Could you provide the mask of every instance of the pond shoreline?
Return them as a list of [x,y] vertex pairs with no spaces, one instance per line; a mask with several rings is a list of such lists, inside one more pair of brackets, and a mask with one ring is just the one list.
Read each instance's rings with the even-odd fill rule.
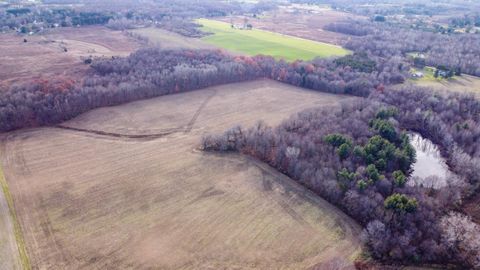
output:
[[416,160],[414,164],[412,164],[412,170],[409,181],[410,185],[424,185],[438,189],[448,185],[447,178],[452,172],[446,158],[442,154],[440,147],[427,138],[416,132],[409,132],[408,135],[410,139],[410,143],[414,148],[416,152]]

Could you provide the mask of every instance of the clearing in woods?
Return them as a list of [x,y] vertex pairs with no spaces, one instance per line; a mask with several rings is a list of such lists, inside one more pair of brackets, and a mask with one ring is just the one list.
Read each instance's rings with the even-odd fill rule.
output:
[[[460,76],[454,76],[447,79],[440,77],[435,78],[434,74],[436,68],[427,66],[423,68],[412,68],[411,71],[412,74],[420,72],[423,76],[409,79],[406,83],[409,84],[414,84],[418,86],[427,87],[438,90],[443,91],[465,93],[471,93],[476,95],[480,95],[480,77],[464,74]],[[402,87],[399,85],[395,87]]]
[[361,250],[359,239],[360,227],[342,212],[282,174],[262,163],[241,155],[204,153],[198,150],[200,139],[205,133],[220,132],[236,124],[249,126],[261,119],[274,126],[293,113],[314,106],[335,106],[340,102],[350,102],[354,98],[309,91],[268,80],[259,80],[250,82],[231,84],[94,110],[56,127],[35,128],[3,134],[1,146],[4,171],[14,199],[18,218],[22,227],[32,267],[36,269],[301,269],[317,266],[322,269],[339,257],[350,262]]
[[200,28],[205,32],[214,33],[201,39],[206,42],[236,52],[244,53],[251,55],[263,54],[272,56],[276,58],[282,58],[289,61],[293,61],[298,59],[305,60],[310,60],[316,57],[324,57],[343,56],[349,53],[349,51],[339,46],[300,38],[257,29],[248,30],[246,29],[240,29],[233,27],[228,23],[219,21],[204,19],[200,19],[196,21],[203,26]]
[[411,80],[416,84],[420,86],[429,87],[440,90],[457,92],[466,93],[472,93],[476,95],[480,95],[480,77],[473,76],[465,74],[448,79],[434,78],[432,74],[425,73],[425,78]]

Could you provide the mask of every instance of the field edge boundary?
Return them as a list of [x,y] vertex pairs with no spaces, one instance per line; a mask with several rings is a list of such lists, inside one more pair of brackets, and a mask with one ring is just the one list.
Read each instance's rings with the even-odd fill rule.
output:
[[32,269],[28,255],[21,227],[18,221],[17,216],[15,211],[13,198],[9,190],[8,184],[4,175],[3,170],[0,164],[0,185],[4,194],[9,210],[14,232],[15,240],[19,255],[22,269],[26,270],[30,270]]

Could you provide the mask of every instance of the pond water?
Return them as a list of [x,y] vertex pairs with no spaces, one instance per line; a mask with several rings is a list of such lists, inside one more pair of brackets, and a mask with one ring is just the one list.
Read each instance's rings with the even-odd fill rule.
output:
[[439,149],[434,143],[427,139],[416,133],[411,133],[409,135],[412,146],[416,149],[416,161],[413,165],[413,171],[409,183],[411,185],[422,185],[426,187],[439,188],[445,186],[450,175],[451,175],[448,167],[445,161],[442,157]]

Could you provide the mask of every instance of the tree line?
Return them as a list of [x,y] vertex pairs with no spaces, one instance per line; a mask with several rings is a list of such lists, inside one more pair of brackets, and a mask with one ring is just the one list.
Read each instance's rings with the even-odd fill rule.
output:
[[324,92],[362,96],[368,96],[374,89],[382,90],[387,85],[403,82],[405,70],[399,69],[395,58],[388,62],[378,63],[364,55],[358,55],[337,59],[317,59],[305,62],[301,61],[290,63],[267,56],[232,56],[218,50],[163,50],[156,48],[139,50],[125,58],[93,59],[91,66],[91,72],[78,82],[74,82],[62,77],[36,80],[18,85],[11,86],[7,89],[1,89],[0,98],[0,131],[6,131],[26,127],[54,124],[69,119],[94,108],[116,105],[136,100],[169,94],[194,90],[211,86],[260,78],[269,78],[297,86]]
[[68,78],[38,79],[28,83],[12,86],[8,89],[2,90],[0,94],[0,130],[5,131],[24,127],[54,124],[71,118],[89,110],[100,107],[116,105],[135,100],[198,89],[214,85],[254,79],[258,77],[257,70],[249,68],[244,60],[235,58],[218,51],[205,50],[195,51],[180,50],[176,51],[164,51],[157,49],[142,49],[125,58],[103,59],[95,59],[91,65],[93,75],[88,76],[81,82],[71,82]]

